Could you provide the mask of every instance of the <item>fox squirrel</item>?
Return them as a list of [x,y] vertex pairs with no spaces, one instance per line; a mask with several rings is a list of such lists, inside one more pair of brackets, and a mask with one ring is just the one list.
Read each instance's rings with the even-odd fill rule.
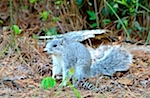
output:
[[[79,42],[71,41],[70,42],[62,39],[53,39],[49,41],[48,42],[44,50],[46,52],[50,54],[52,54],[53,65],[53,69],[52,70],[53,74],[52,76],[54,79],[57,74],[62,74],[63,78],[63,81],[65,81],[65,80],[69,74],[69,71],[72,67],[74,70],[74,75],[69,77],[73,77],[73,80],[79,80],[79,81],[90,77],[102,74],[111,76],[117,71],[126,71],[131,67],[129,66],[132,62],[132,55],[128,52],[118,47],[112,46],[101,46],[94,51],[96,54],[96,51],[100,51],[98,55],[99,57],[95,59],[93,64],[91,64],[91,54],[85,46]],[[64,85],[66,85],[66,82],[64,82],[63,86]]]

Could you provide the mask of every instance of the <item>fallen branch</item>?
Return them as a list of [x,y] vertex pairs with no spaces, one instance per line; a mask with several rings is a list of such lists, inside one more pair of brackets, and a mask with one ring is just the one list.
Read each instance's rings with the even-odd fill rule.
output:
[[85,30],[77,31],[73,31],[63,34],[56,35],[54,36],[55,35],[51,36],[40,36],[39,39],[46,39],[61,38],[67,38],[69,40],[77,41],[81,41],[85,40],[89,38],[94,38],[95,36],[95,35],[99,34],[103,34],[107,32],[111,32],[108,30],[102,30],[96,29],[98,30]]

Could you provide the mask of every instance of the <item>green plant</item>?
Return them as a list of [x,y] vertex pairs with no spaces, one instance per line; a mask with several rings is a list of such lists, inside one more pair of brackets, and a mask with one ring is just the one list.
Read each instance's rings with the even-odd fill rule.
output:
[[125,31],[127,36],[127,39],[130,40],[131,40],[130,35],[126,28],[124,24],[118,15],[109,3],[105,0],[104,0],[106,4],[111,10],[115,15],[117,17],[118,21],[121,25]]
[[44,12],[40,12],[40,16],[45,22],[47,20],[49,13],[48,11],[42,11]]
[[116,0],[116,2],[126,7],[126,8],[122,13],[124,16],[127,12],[127,14],[135,15],[139,6],[138,4],[137,6],[136,0]]
[[83,0],[76,0],[76,3],[79,5],[77,6],[82,6],[83,4]]
[[30,3],[34,3],[38,1],[36,0],[29,0]]
[[77,89],[69,82],[69,84],[68,81],[70,80],[70,77],[74,75],[74,70],[75,69],[71,68],[70,67],[69,74],[64,81],[62,81],[61,85],[60,83],[60,88],[56,94],[56,97],[60,92],[60,90],[63,86],[64,82],[67,82],[67,84],[68,82],[69,88],[70,86],[76,95],[78,97],[76,98],[81,98],[81,96]]
[[78,98],[82,98],[80,93],[78,91],[73,85],[69,85],[73,90],[77,97]]
[[0,20],[0,24],[3,24],[4,23],[3,20]]
[[6,45],[6,46],[0,53],[0,57],[5,53],[9,46],[10,45]]
[[54,87],[56,83],[56,81],[51,77],[47,77],[43,79],[41,85],[42,88],[46,89],[50,88],[54,88]]
[[24,60],[18,47],[17,41],[18,42],[15,34],[21,34],[19,33],[21,33],[21,31],[17,25],[12,25],[14,24],[13,17],[13,9],[12,2],[13,4],[12,0],[9,0],[10,12],[10,28],[11,32],[13,31],[14,29],[15,35],[14,33],[11,33],[11,38],[11,43],[14,49],[16,49],[18,53],[20,56],[20,60],[24,62],[23,63],[27,64],[25,60]]
[[16,34],[20,34],[22,30],[21,31],[17,25],[13,25],[13,27],[12,27],[15,33]]
[[105,26],[109,24],[110,24],[111,20],[109,19],[103,19],[102,21],[104,25]]
[[[129,17],[123,17],[121,20],[125,27],[129,26],[128,25],[128,19],[127,18]],[[119,20],[116,20],[115,23],[117,23],[117,29],[120,29],[122,26]]]
[[[102,16],[109,17],[114,15],[113,11],[108,7],[107,9],[107,6],[103,6],[102,9],[101,14],[102,12]],[[118,10],[119,8],[118,3],[113,2],[115,1],[110,0],[108,1],[107,1],[112,8],[116,13],[120,10]]]
[[146,44],[145,42],[146,46],[150,41],[150,31],[149,32],[146,40]]
[[[76,94],[77,98],[81,98],[81,96],[77,89],[70,83],[69,87],[71,87],[75,94]],[[74,74],[74,69],[72,68],[70,68],[69,73],[72,77]],[[75,81],[74,79],[73,81]]]
[[47,36],[53,35],[57,35],[57,33],[56,28],[50,28],[49,30],[45,30]]
[[[96,15],[94,11],[87,11],[88,15],[90,16],[89,19],[89,20],[93,20],[96,21]],[[97,23],[95,22],[93,23],[92,23],[91,27],[93,28],[97,26]]]
[[53,16],[52,19],[55,23],[56,22],[61,18],[59,17],[57,17]]
[[[55,79],[54,79],[51,77],[47,77],[43,79],[41,83],[41,87],[44,89],[54,88],[56,83]],[[68,82],[69,80],[69,78],[68,77],[73,75],[74,74],[74,70],[72,67],[69,71],[69,74],[65,80],[63,81],[62,82],[59,87],[58,91],[57,91],[55,96],[57,96],[60,92],[63,86],[64,82]],[[71,87],[78,98],[81,98],[81,96],[77,89],[70,83],[69,82],[69,87]]]
[[59,9],[61,4],[63,3],[63,0],[57,0],[53,3],[56,5],[56,9]]
[[134,30],[142,32],[147,29],[143,27],[138,23],[140,22],[137,21],[132,21],[132,25],[133,29]]

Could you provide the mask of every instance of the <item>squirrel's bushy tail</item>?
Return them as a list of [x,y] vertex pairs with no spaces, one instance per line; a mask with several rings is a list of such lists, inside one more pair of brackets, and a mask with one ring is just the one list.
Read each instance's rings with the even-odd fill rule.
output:
[[100,55],[102,56],[98,58],[98,57],[96,58],[94,63],[92,64],[91,69],[91,75],[94,76],[102,74],[112,76],[115,72],[120,71],[127,71],[130,67],[130,65],[132,62],[133,57],[132,54],[131,54],[127,51],[117,46],[101,46],[95,50],[98,51],[99,51],[99,55]]

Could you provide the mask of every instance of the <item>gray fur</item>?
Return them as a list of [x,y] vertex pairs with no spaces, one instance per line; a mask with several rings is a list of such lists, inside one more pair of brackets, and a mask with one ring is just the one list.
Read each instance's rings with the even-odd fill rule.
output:
[[[45,49],[44,50],[53,55],[53,78],[58,74],[62,72],[63,78],[64,81],[65,79],[69,74],[69,71],[72,67],[74,70],[74,80],[77,79],[77,80],[81,80],[90,76],[91,57],[89,52],[85,47],[85,46],[78,42],[64,42],[58,39],[54,39],[50,41],[47,44]],[[66,83],[63,84],[66,85]]]
[[[111,76],[117,71],[126,71],[131,67],[129,66],[132,62],[132,55],[128,52],[120,48],[112,46],[101,46],[97,49],[99,53],[98,55],[102,55],[95,59],[94,65],[93,63],[91,67],[91,56],[89,52],[85,46],[78,42],[70,41],[59,39],[54,39],[50,41],[49,41],[46,46],[44,50],[48,52],[50,54],[52,54],[53,64],[53,78],[58,74],[62,74],[63,76],[63,80],[66,80],[67,76],[69,76],[69,78],[73,77],[73,80],[83,80],[84,78],[88,78],[92,76],[96,76],[102,74]],[[74,76],[70,76],[69,73],[69,71],[72,67],[74,70]],[[62,85],[66,85],[66,81],[65,83]]]
[[[110,47],[111,46],[102,46],[103,49],[105,49],[107,50],[103,50],[99,49],[104,53],[100,53],[104,55],[100,58],[96,60],[94,64],[92,64],[91,69],[91,75],[94,76],[102,74],[111,76],[118,71],[127,71],[130,67],[131,62],[132,64],[132,60],[133,56],[127,51],[118,47],[112,46]],[[106,49],[108,47],[110,48],[108,49]]]

